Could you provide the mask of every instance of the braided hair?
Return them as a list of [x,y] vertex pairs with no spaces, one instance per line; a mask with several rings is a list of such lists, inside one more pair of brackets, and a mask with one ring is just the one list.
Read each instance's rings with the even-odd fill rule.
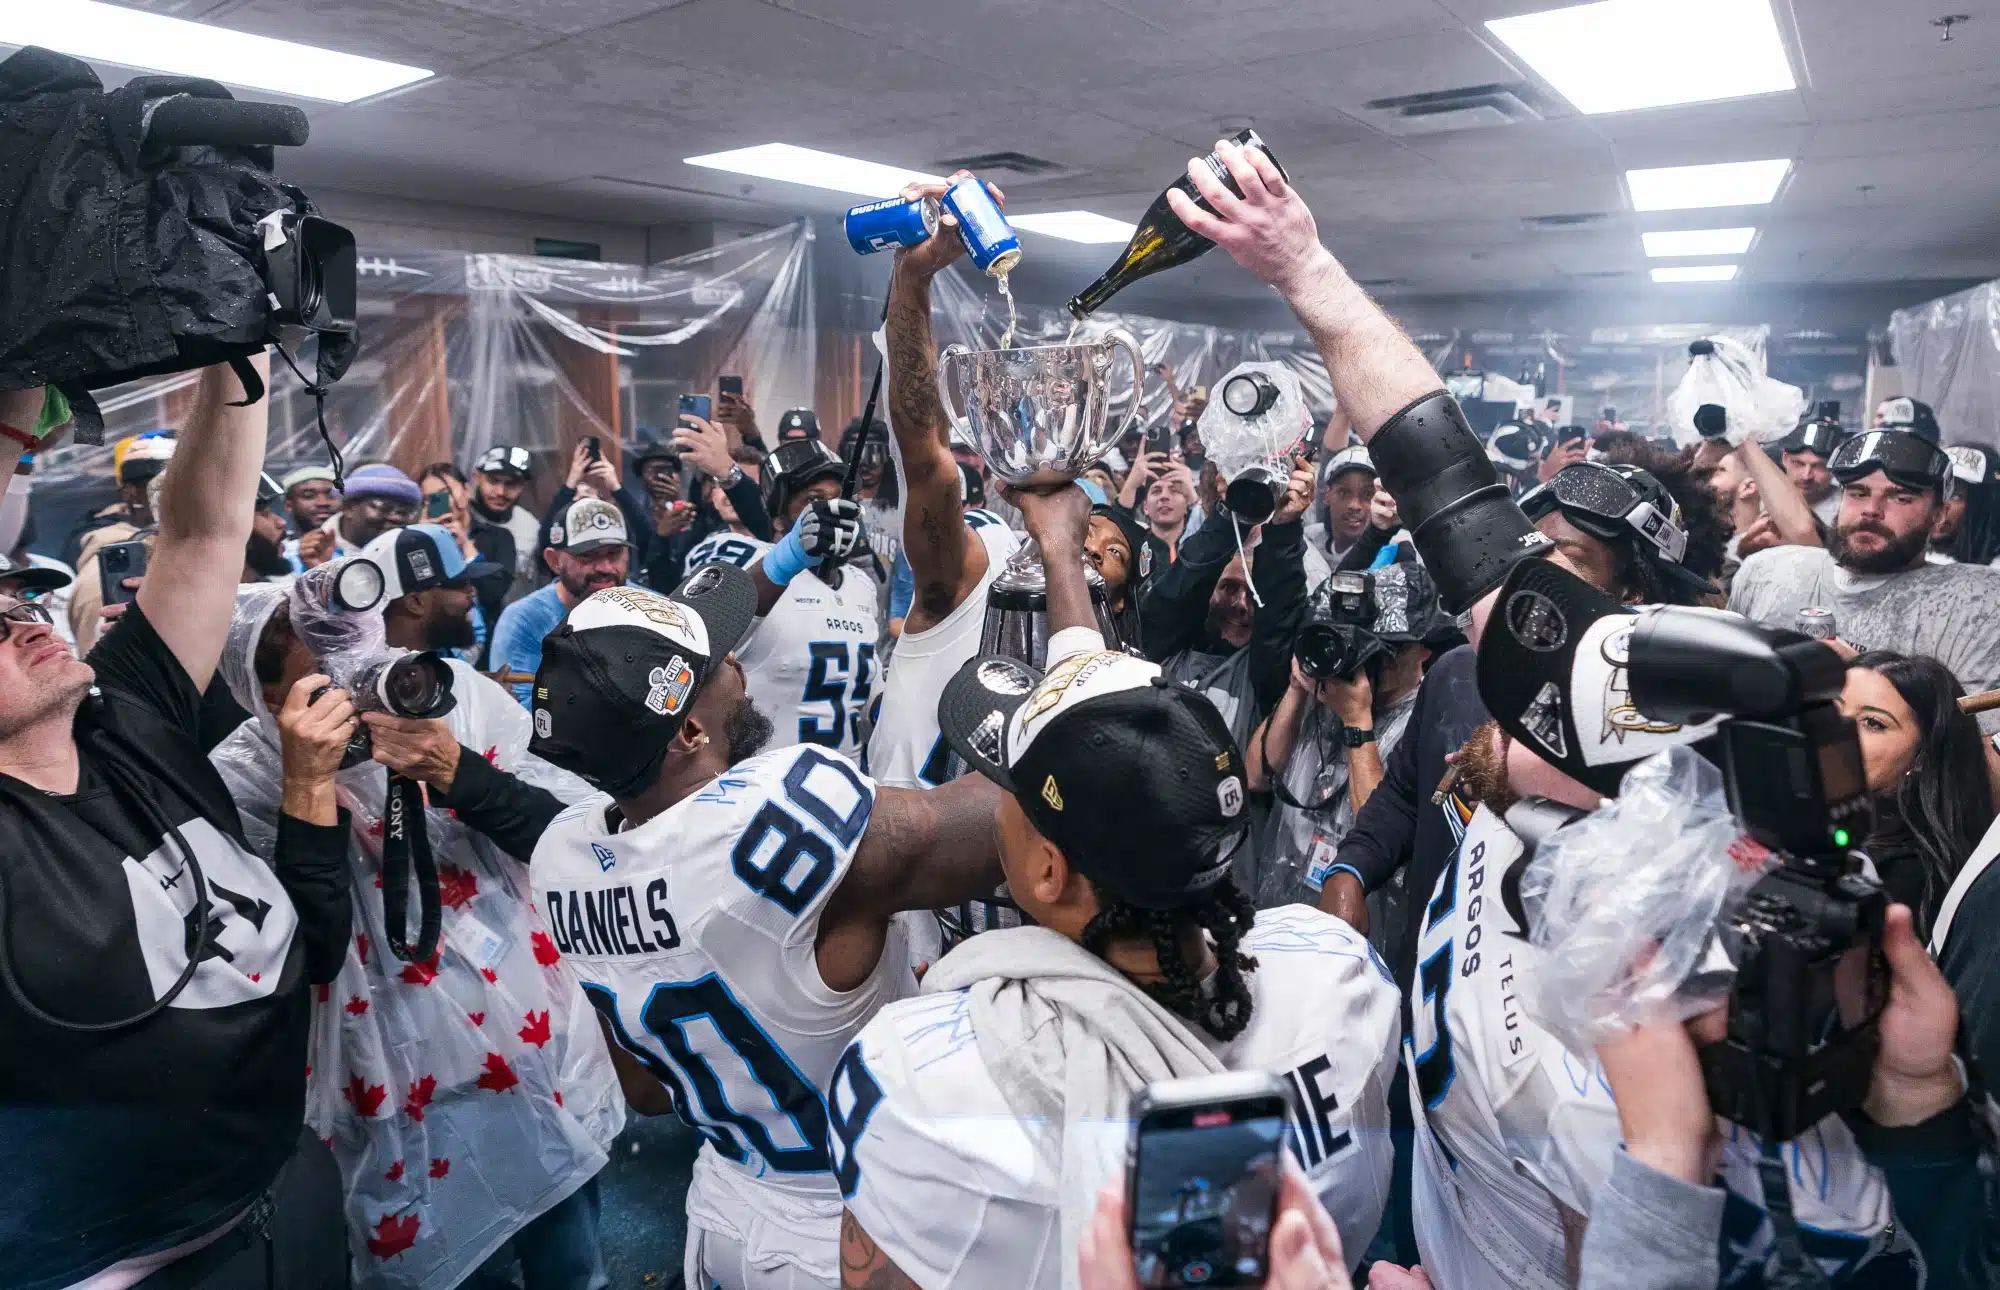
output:
[[[1252,1015],[1252,996],[1246,976],[1257,967],[1255,959],[1241,952],[1241,942],[1253,923],[1256,911],[1251,899],[1230,881],[1220,882],[1199,904],[1172,910],[1149,910],[1111,899],[1093,879],[1091,887],[1101,909],[1082,930],[1081,943],[1086,950],[1103,958],[1110,941],[1128,939],[1151,942],[1165,981],[1141,985],[1146,993],[1170,1012],[1193,1021],[1218,1040],[1231,1040],[1246,1028]],[[1204,994],[1194,966],[1181,951],[1180,938],[1189,928],[1199,928],[1213,938],[1218,969],[1212,994]]]

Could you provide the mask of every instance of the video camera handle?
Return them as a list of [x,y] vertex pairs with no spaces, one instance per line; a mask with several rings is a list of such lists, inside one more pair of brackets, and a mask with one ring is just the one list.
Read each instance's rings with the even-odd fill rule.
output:
[[144,126],[148,143],[169,146],[251,147],[264,146],[302,146],[309,140],[310,124],[304,110],[288,105],[178,94],[149,103]]

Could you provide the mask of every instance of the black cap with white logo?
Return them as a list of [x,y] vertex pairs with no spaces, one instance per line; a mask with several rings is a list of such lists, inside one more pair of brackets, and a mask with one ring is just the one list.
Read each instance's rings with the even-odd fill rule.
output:
[[1167,680],[1157,665],[1118,652],[1093,651],[1061,658],[1045,676],[1017,660],[992,655],[970,661],[947,683],[939,704],[939,723],[946,741],[969,765],[1012,793],[1035,828],[1059,848],[1070,863],[1116,899],[1145,909],[1166,910],[1198,904],[1228,876],[1234,848],[1224,844],[1249,826],[1250,812],[1241,754],[1223,717],[1205,696]]
[[756,618],[756,591],[749,575],[731,565],[709,564],[696,569],[670,597],[634,585],[605,589],[582,601],[546,639],[533,690],[531,752],[617,796],[656,769],[668,743],[679,730],[702,685],[748,633]]
[[528,476],[531,468],[531,457],[527,450],[519,446],[497,445],[483,452],[474,465],[475,471],[482,474]]

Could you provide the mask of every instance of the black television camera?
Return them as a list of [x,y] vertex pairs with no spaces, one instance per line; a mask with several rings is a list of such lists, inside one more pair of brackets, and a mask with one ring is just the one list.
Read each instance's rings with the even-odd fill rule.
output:
[[1293,652],[1301,671],[1315,680],[1350,680],[1373,660],[1386,657],[1391,650],[1373,629],[1379,613],[1374,576],[1367,572],[1335,572],[1309,603],[1309,619],[1296,633]]
[[1737,969],[1726,1037],[1700,1050],[1709,1101],[1717,1113],[1756,1132],[1766,1144],[1788,1141],[1827,1116],[1858,1107],[1866,1097],[1879,1044],[1878,1020],[1888,998],[1889,974],[1881,943],[1887,902],[1879,885],[1863,875],[1852,847],[1873,825],[1856,727],[1835,706],[1844,682],[1844,663],[1829,647],[1802,635],[1702,609],[1663,608],[1644,615],[1630,636],[1629,659],[1632,702],[1648,718],[1689,724],[1727,716],[1701,750],[1723,770],[1731,809],[1753,839],[1773,852],[1779,864],[1756,884],[1720,931]]

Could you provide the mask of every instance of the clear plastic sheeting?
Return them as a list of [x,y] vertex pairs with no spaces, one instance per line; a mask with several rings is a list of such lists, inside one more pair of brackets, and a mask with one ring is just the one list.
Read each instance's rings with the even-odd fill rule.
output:
[[1903,392],[1932,406],[1945,444],[1970,443],[2000,448],[2000,281],[1986,283],[1891,315],[1889,329],[1892,351],[1903,376]]
[[1589,1053],[1603,1037],[1665,1014],[1687,1020],[1720,1004],[1734,973],[1718,938],[1718,919],[1733,897],[1761,876],[1761,868],[1739,866],[1735,858],[1742,832],[1729,810],[1721,772],[1684,746],[1656,754],[1626,773],[1618,798],[1542,842],[1521,879],[1520,892],[1534,944],[1547,953],[1527,980],[1524,1002],[1530,1015],[1574,1053]]
[[[343,380],[331,387],[326,408],[327,427],[348,462],[390,461],[412,473],[434,459],[469,463],[493,443],[520,445],[550,461],[581,435],[597,435],[609,445],[670,433],[681,393],[713,389],[717,374],[742,374],[748,399],[772,421],[784,407],[813,405],[816,340],[812,226],[802,221],[646,267],[500,254],[362,249],[359,259],[361,354]],[[101,391],[107,447],[70,446],[42,454],[37,462],[37,486],[89,476],[110,477],[112,443],[122,436],[184,423],[198,373],[188,372]],[[327,459],[315,423],[313,401],[282,361],[273,361],[270,472]],[[310,371],[311,351],[294,357]]]
[[1784,438],[1797,426],[1805,411],[1805,398],[1801,389],[1768,377],[1763,349],[1752,349],[1725,334],[1703,338],[1713,352],[1692,356],[1686,373],[1668,399],[1668,420],[1675,442],[1683,448],[1698,444],[1703,436],[1694,423],[1699,408],[1714,404],[1726,410],[1727,441],[1733,446],[1749,441],[1768,443]]
[[1202,444],[1208,459],[1215,463],[1223,479],[1229,480],[1248,467],[1260,463],[1278,463],[1296,449],[1310,427],[1310,410],[1305,406],[1297,374],[1280,362],[1245,362],[1229,370],[1223,381],[1240,373],[1258,373],[1269,379],[1278,396],[1270,407],[1250,417],[1241,416],[1226,406],[1218,385],[1198,423]]

